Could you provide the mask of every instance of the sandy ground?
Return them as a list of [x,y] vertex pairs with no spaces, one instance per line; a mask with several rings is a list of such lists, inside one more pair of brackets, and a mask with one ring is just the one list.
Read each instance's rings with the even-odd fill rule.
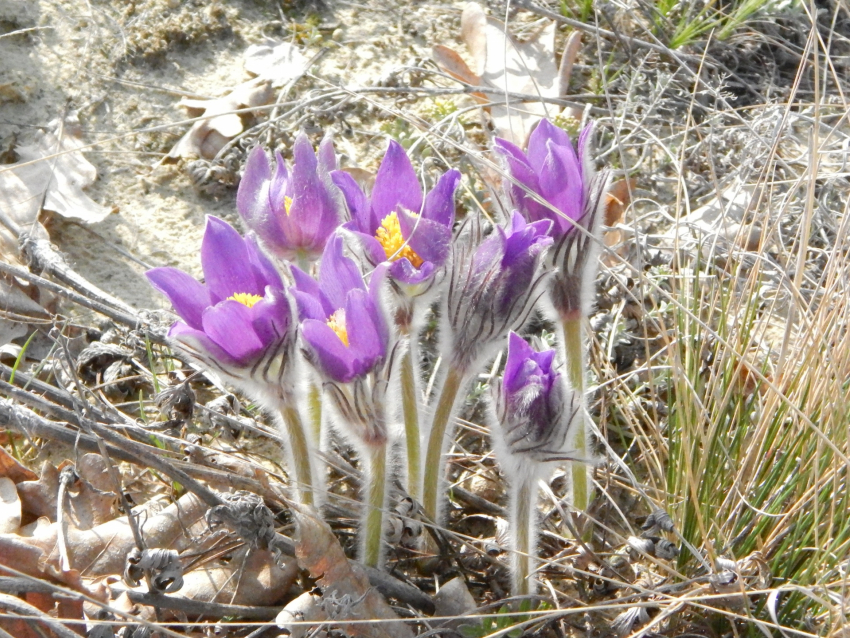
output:
[[[394,69],[427,57],[432,41],[456,41],[462,3],[382,2],[380,10],[348,1],[323,4],[266,3],[257,1],[143,0],[117,3],[92,0],[44,0],[29,2],[0,0],[0,58],[0,150],[5,163],[16,161],[15,147],[32,141],[41,127],[73,110],[79,115],[85,143],[92,145],[84,155],[98,170],[98,181],[86,192],[97,203],[115,210],[105,221],[90,226],[49,214],[46,221],[51,238],[77,270],[95,284],[139,307],[164,307],[163,301],[147,284],[143,276],[146,267],[172,265],[199,275],[198,249],[206,213],[236,222],[234,182],[245,151],[241,148],[230,157],[229,186],[211,185],[194,178],[186,160],[164,165],[161,161],[187,129],[186,111],[177,105],[181,97],[217,97],[250,78],[242,60],[246,48],[267,38],[293,41],[308,59],[326,49],[311,71],[317,77],[300,80],[288,99],[334,82],[352,86],[375,86]],[[379,117],[360,101],[343,116],[306,119],[297,111],[279,128],[284,132],[272,142],[284,151],[291,136],[302,126],[318,140],[323,127],[348,133],[336,143],[345,165],[373,168],[384,137]],[[151,132],[145,130],[170,123],[179,124]]]

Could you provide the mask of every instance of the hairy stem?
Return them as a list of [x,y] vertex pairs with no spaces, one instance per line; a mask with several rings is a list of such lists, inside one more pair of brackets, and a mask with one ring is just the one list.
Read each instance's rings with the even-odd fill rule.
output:
[[312,468],[310,453],[310,449],[300,415],[296,407],[290,404],[286,404],[281,409],[281,414],[289,443],[291,447],[291,455],[301,503],[312,506],[314,502]]
[[314,445],[321,446],[322,412],[322,393],[320,385],[311,381],[308,390],[308,410],[310,418],[310,426]]
[[511,485],[511,515],[510,524],[512,528],[511,536],[513,541],[512,554],[513,569],[512,592],[513,596],[526,596],[532,593],[532,564],[535,554],[536,523],[535,514],[535,490],[536,482],[524,477],[515,485]]
[[[575,391],[583,398],[585,389],[585,361],[584,346],[582,334],[582,318],[579,316],[562,319],[563,341],[565,347],[568,378]],[[582,462],[573,462],[571,469],[573,497],[573,505],[577,511],[584,512],[588,508],[590,497],[587,465]],[[588,459],[586,428],[584,412],[580,408],[575,422],[577,429],[575,440],[576,453],[580,459]]]
[[444,380],[437,405],[434,414],[427,447],[425,461],[423,487],[423,508],[432,521],[438,522],[439,510],[439,496],[438,492],[441,479],[445,471],[442,461],[443,446],[446,433],[456,399],[463,382],[464,375],[462,371],[451,365]]
[[420,442],[419,419],[416,382],[411,349],[409,347],[403,354],[401,362],[401,378],[402,404],[407,452],[407,492],[414,500],[418,501],[420,496]]
[[369,465],[367,473],[367,496],[364,506],[364,520],[362,528],[362,550],[361,561],[368,567],[380,567],[385,500],[387,444],[368,446],[368,459],[364,459]]

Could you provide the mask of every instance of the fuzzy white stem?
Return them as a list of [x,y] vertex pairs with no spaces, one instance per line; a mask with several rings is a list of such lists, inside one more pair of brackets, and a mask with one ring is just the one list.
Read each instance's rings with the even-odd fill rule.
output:
[[534,593],[534,580],[532,576],[535,566],[537,527],[536,500],[536,480],[527,473],[510,488],[510,523],[512,559],[513,568],[512,573],[512,595],[517,596],[525,596]]
[[[563,332],[563,341],[567,364],[568,378],[573,388],[583,401],[585,386],[585,363],[584,346],[582,332],[582,317],[578,314],[574,317],[562,318],[561,325]],[[586,463],[581,461],[571,463],[573,505],[577,512],[585,512],[589,506],[590,496],[588,469]],[[581,407],[577,413],[573,427],[577,428],[574,442],[577,455],[582,460],[588,458],[586,425],[584,411]]]
[[388,444],[370,446],[364,451],[363,456],[364,465],[368,465],[365,472],[365,497],[363,507],[363,521],[361,527],[361,561],[368,567],[380,567],[382,555],[382,540],[386,493],[386,477]]
[[439,523],[440,508],[442,492],[440,488],[445,469],[442,461],[443,451],[449,423],[453,414],[456,401],[459,393],[464,384],[465,374],[458,367],[451,366],[448,371],[443,381],[429,434],[425,460],[423,487],[423,508],[432,521]]

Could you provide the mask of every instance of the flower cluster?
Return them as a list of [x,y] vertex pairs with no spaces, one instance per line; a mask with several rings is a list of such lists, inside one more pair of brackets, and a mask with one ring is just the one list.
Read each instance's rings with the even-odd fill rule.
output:
[[[605,182],[592,177],[586,130],[575,149],[565,133],[544,120],[530,138],[528,152],[500,139],[494,147],[506,166],[505,198],[515,209],[504,222],[487,229],[471,214],[456,228],[456,193],[462,174],[453,168],[438,176],[419,175],[401,145],[391,140],[368,193],[349,173],[339,169],[331,138],[324,138],[316,152],[303,132],[294,140],[291,168],[278,152],[273,162],[260,146],[250,152],[237,196],[237,209],[249,233],[243,237],[225,221],[209,216],[201,248],[203,283],[175,268],[156,268],[146,273],[153,286],[167,296],[180,318],[169,331],[170,342],[208,371],[219,374],[277,414],[289,447],[287,464],[302,502],[313,505],[325,497],[318,449],[338,434],[359,453],[364,473],[361,559],[374,567],[381,563],[389,468],[407,468],[401,477],[408,494],[421,500],[426,517],[439,523],[443,500],[444,451],[457,410],[469,384],[486,362],[508,343],[508,354],[503,381],[495,380],[491,430],[497,453],[511,481],[527,493],[544,466],[572,457],[576,417],[583,409],[578,385],[558,372],[555,352],[537,352],[516,334],[543,300],[562,317],[571,319],[593,273],[592,234],[598,232],[598,209]],[[441,374],[431,402],[424,404],[419,383],[418,331],[434,300],[439,298]],[[420,464],[420,444],[426,451]]]

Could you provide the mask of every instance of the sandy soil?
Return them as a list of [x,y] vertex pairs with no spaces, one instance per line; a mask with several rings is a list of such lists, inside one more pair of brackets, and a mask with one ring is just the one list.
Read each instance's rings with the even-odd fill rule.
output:
[[[51,238],[77,270],[95,284],[139,307],[165,307],[143,278],[145,268],[172,264],[199,275],[198,249],[206,213],[235,221],[235,183],[250,137],[227,158],[227,166],[210,185],[208,172],[183,160],[168,164],[161,161],[189,126],[178,103],[181,97],[216,97],[251,77],[242,66],[246,48],[267,38],[295,41],[308,59],[325,50],[311,70],[315,77],[301,79],[289,96],[290,100],[332,83],[353,87],[386,84],[394,69],[427,58],[432,41],[455,41],[462,3],[381,2],[381,9],[347,1],[322,4],[268,3],[250,0],[227,2],[216,0],[142,0],[118,3],[93,0],[45,0],[29,2],[1,0],[0,9],[0,77],[0,148],[4,162],[16,161],[15,146],[30,143],[40,128],[73,109],[82,123],[87,159],[98,168],[98,181],[87,191],[95,202],[115,210],[104,222],[88,226],[53,215],[46,220]],[[384,137],[380,124],[387,119],[363,101],[355,101],[342,112],[313,117],[297,110],[264,140],[284,150],[298,128],[303,127],[318,140],[324,127],[338,132],[337,146],[345,165],[372,168]],[[148,132],[152,128],[172,123],[177,125]]]

